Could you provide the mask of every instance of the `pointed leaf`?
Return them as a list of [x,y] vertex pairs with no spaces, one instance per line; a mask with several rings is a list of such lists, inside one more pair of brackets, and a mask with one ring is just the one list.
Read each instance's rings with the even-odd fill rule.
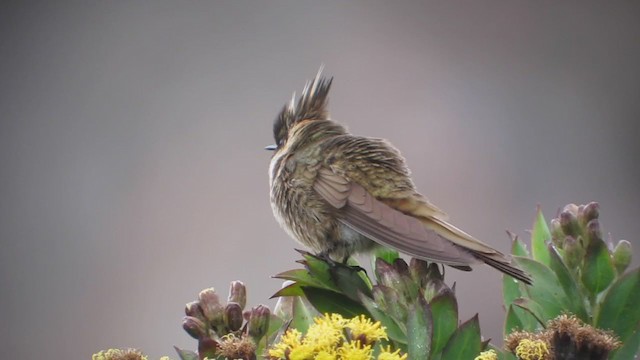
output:
[[178,355],[181,360],[199,360],[198,354],[192,351],[188,350],[181,349],[175,346],[174,347]]
[[446,360],[469,359],[475,358],[481,351],[482,347],[480,333],[480,328],[477,313],[475,316],[460,326],[452,336],[443,350],[441,359]]
[[637,268],[619,278],[609,289],[606,293],[601,303],[600,308],[597,314],[595,323],[598,328],[611,330],[623,340],[627,338],[631,332],[635,330],[640,322],[640,312],[637,305],[640,304],[640,268]]
[[310,287],[301,287],[307,299],[315,308],[320,314],[329,313],[337,313],[347,318],[351,318],[363,314],[371,318],[371,316],[365,308],[360,304],[350,299],[344,295],[328,290]]
[[530,312],[514,305],[515,304],[511,304],[508,309],[506,319],[505,317],[504,334],[505,336],[515,331],[527,331],[531,332],[535,331],[538,327],[539,322],[536,319]]
[[312,277],[322,284],[325,288],[334,290],[338,292],[337,286],[333,282],[330,275],[329,270],[332,266],[327,261],[309,253],[303,253],[303,256],[306,260],[302,262],[310,273],[311,278]]
[[387,334],[391,340],[405,344],[408,342],[406,333],[406,329],[402,326],[393,318],[376,303],[370,298],[361,294],[360,296],[360,300],[364,306],[369,312],[375,320],[380,322],[386,329]]
[[520,282],[509,275],[504,274],[502,275],[503,281],[503,298],[504,306],[507,307],[516,299],[522,297],[524,294],[521,288]]
[[633,359],[637,358],[636,355],[639,355],[640,349],[640,327],[636,327],[629,335],[626,339],[623,339],[623,343],[621,347],[614,352],[610,358],[612,360],[622,360]]
[[531,238],[531,245],[533,258],[543,264],[549,266],[550,260],[546,242],[551,240],[551,234],[545,220],[540,206],[537,207],[537,212],[532,231]]
[[338,264],[329,270],[334,283],[336,284],[341,293],[353,300],[358,302],[358,293],[362,293],[372,298],[371,288],[362,278],[359,273],[363,270],[358,270],[354,267]]
[[278,274],[271,277],[275,278],[294,281],[302,285],[308,286],[323,287],[323,284],[313,277],[309,271],[305,269],[292,269]]
[[295,282],[284,287],[279,290],[274,294],[270,297],[273,298],[287,296],[303,296],[304,294],[302,291],[301,286],[303,286],[299,283]]
[[407,326],[408,350],[408,357],[412,359],[428,359],[431,348],[432,337],[433,333],[433,324],[431,310],[422,296],[416,304],[412,304],[409,310],[412,315],[408,317]]
[[595,296],[607,288],[611,283],[615,276],[615,270],[613,266],[609,252],[605,243],[600,238],[592,238],[589,242],[586,252],[582,269],[582,282],[589,291]]
[[440,353],[456,329],[458,324],[458,309],[456,299],[452,292],[446,292],[437,296],[431,300],[430,304],[433,321],[433,342],[431,347],[434,354]]
[[546,322],[544,319],[542,307],[534,301],[528,298],[521,298],[514,300],[513,305],[520,309],[524,311],[524,313],[528,314],[535,320],[537,329],[538,325],[544,326]]
[[584,301],[585,297],[581,294],[575,279],[563,261],[555,246],[549,242],[548,247],[550,258],[550,267],[556,275],[568,299],[573,299],[573,301],[569,301],[569,311],[577,316],[586,323],[590,323],[590,318],[587,314]]
[[291,325],[294,328],[305,334],[308,328],[314,321],[314,317],[320,315],[313,307],[308,301],[301,297],[295,297],[293,305],[293,313]]
[[533,280],[533,284],[525,287],[529,299],[535,299],[536,303],[540,305],[542,320],[544,322],[551,320],[564,312],[569,306],[569,302],[574,300],[569,300],[561,286],[559,284],[559,280],[555,274],[550,268],[535,260],[516,256],[514,260],[523,270],[531,274]]
[[509,231],[507,231],[508,234],[511,239],[512,243],[511,250],[511,254],[516,256],[529,257],[529,253],[527,249],[526,250],[526,245],[519,239],[517,235],[514,234]]

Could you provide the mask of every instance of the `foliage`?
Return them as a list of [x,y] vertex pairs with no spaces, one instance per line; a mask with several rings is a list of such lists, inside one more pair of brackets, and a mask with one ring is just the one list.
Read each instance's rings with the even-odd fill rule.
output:
[[[573,204],[565,206],[557,218],[552,219],[549,228],[540,209],[538,209],[531,236],[531,254],[516,236],[512,236],[512,252],[515,262],[532,276],[534,280],[532,286],[525,286],[506,276],[503,279],[504,304],[507,311],[504,330],[506,335],[519,331],[528,333],[543,332],[547,323],[570,313],[590,328],[608,330],[623,343],[621,348],[611,353],[611,359],[629,359],[637,352],[640,342],[640,310],[637,306],[640,301],[640,269],[634,269],[624,273],[631,261],[631,247],[628,241],[620,240],[614,248],[612,241],[604,242],[599,222],[599,205],[593,203],[578,206]],[[593,359],[607,358],[609,352],[620,345],[613,340],[602,345],[608,350]],[[585,330],[579,330],[580,336],[570,332],[566,336],[575,347],[584,336]],[[556,354],[556,359],[565,359]],[[595,339],[590,345],[596,344]]]

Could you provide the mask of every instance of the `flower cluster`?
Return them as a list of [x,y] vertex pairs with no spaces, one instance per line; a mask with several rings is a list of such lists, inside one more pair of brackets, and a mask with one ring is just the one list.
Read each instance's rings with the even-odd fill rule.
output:
[[609,353],[621,345],[617,338],[610,333],[585,324],[574,316],[562,315],[548,323],[544,331],[532,333],[524,331],[511,333],[505,340],[505,347],[514,353],[520,360],[544,360],[570,358],[575,359],[607,359]]
[[[272,346],[268,353],[270,359],[275,360],[370,360],[374,359],[374,347],[377,341],[388,339],[385,329],[379,322],[374,322],[362,315],[347,320],[339,314],[326,314],[323,316],[317,317],[304,335],[296,329],[287,330],[276,344]],[[407,354],[402,355],[399,350],[393,351],[390,346],[384,347],[380,346],[377,360],[407,360]]]
[[[148,360],[148,357],[138,350],[134,349],[109,349],[98,352],[92,355],[92,360]],[[169,357],[164,356],[159,359],[162,360],[170,360]]]

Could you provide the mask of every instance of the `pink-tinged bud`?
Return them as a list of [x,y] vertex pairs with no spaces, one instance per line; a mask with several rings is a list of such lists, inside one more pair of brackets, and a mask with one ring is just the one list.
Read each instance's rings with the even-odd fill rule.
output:
[[203,321],[206,319],[204,315],[200,306],[200,304],[197,300],[193,302],[187,303],[185,307],[185,315],[195,317]]
[[598,219],[599,215],[599,204],[596,202],[590,202],[589,204],[585,205],[585,206],[582,213],[582,222],[586,224],[592,220]]
[[248,335],[252,337],[257,344],[263,336],[265,336],[268,330],[270,317],[270,311],[268,307],[264,305],[259,305],[256,307],[252,308],[248,323]]
[[411,275],[416,283],[420,286],[422,286],[426,280],[428,269],[429,264],[425,261],[420,259],[415,258],[411,258],[409,268]]
[[585,250],[578,240],[571,236],[567,236],[564,241],[563,247],[564,253],[564,259],[566,264],[569,269],[574,269],[581,263],[583,259],[585,254]]
[[593,220],[589,221],[586,226],[587,230],[587,238],[589,239],[589,243],[595,241],[602,242],[602,234],[599,222],[596,218]]
[[183,320],[183,329],[191,336],[196,339],[201,339],[207,336],[207,327],[203,321],[195,317],[190,316],[186,316]]
[[217,352],[219,343],[215,340],[211,338],[207,337],[199,340],[198,345],[198,354],[200,359],[213,359],[217,358]]
[[612,261],[618,273],[618,274],[622,274],[627,268],[630,264],[632,259],[632,250],[631,243],[626,240],[620,240],[614,249],[612,255]]
[[217,327],[223,323],[224,311],[223,307],[220,303],[218,295],[215,292],[214,288],[203,289],[199,294],[199,300],[200,306],[205,317],[209,322],[212,326]]
[[234,302],[229,302],[225,308],[224,319],[226,326],[232,331],[236,331],[240,329],[243,323],[243,313],[242,309],[240,305]]
[[564,234],[569,236],[576,237],[580,234],[579,225],[576,216],[572,212],[568,211],[563,211],[560,215],[560,223],[562,230]]
[[580,211],[580,207],[578,205],[571,203],[571,204],[566,204],[562,211],[563,212],[568,212],[572,214],[576,219]]
[[229,293],[228,302],[234,302],[240,305],[241,309],[244,309],[246,305],[246,287],[242,282],[238,281],[232,281],[230,285]]

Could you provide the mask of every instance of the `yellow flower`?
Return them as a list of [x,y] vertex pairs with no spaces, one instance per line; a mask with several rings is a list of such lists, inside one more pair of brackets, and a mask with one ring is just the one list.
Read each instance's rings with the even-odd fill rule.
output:
[[397,350],[392,352],[391,347],[392,346],[387,346],[386,348],[382,347],[381,350],[380,354],[378,356],[377,360],[407,360],[408,354],[400,355],[400,350]]
[[316,317],[313,323],[309,328],[304,338],[303,343],[314,346],[317,349],[323,349],[335,347],[343,338],[343,329],[346,321],[340,314],[326,314],[322,317]]
[[337,354],[332,350],[320,350],[317,354],[314,360],[337,360]]
[[480,353],[474,360],[498,360],[497,353],[492,349],[485,351]]
[[281,359],[285,359],[285,353],[287,349],[291,349],[297,347],[301,345],[301,340],[302,334],[298,330],[294,329],[288,329],[283,335],[278,343],[273,346],[269,351],[269,356],[273,358]]
[[359,340],[354,342],[349,342],[345,343],[338,349],[341,359],[356,360],[371,360],[372,354],[372,349],[370,345],[362,346]]
[[543,360],[547,358],[549,351],[545,342],[541,340],[536,340],[522,339],[516,348],[516,356],[523,360]]
[[298,346],[293,348],[292,348],[290,353],[288,359],[293,360],[314,360],[314,354],[316,353],[316,349],[312,345],[302,344]]
[[351,330],[352,338],[357,339],[362,341],[366,344],[370,344],[381,339],[388,339],[385,329],[379,321],[374,323],[364,315],[361,315],[353,318],[347,322],[346,327]]
[[109,349],[105,351],[101,351],[97,353],[92,355],[92,360],[120,360],[124,359],[139,360],[147,360],[147,357],[137,350],[133,349],[128,349],[124,350],[118,349]]

